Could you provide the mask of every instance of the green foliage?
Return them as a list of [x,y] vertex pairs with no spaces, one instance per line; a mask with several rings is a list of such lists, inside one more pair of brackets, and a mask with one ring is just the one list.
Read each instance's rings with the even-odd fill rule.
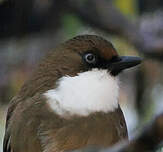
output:
[[71,37],[76,36],[80,29],[81,27],[82,29],[82,23],[78,17],[74,15],[70,14],[66,14],[62,19],[62,22],[64,35],[66,35],[66,37]]

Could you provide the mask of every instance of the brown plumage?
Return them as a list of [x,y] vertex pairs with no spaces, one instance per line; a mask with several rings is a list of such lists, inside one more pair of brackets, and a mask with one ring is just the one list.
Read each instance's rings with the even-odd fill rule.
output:
[[[67,118],[66,117],[62,117],[53,111],[46,101],[48,99],[42,94],[49,90],[57,88],[57,80],[63,76],[68,75],[72,77],[77,75],[79,73],[87,71],[93,68],[98,68],[109,69],[113,76],[117,74],[124,69],[136,65],[140,63],[140,59],[137,58],[134,63],[120,69],[114,68],[111,65],[120,61],[117,53],[111,43],[98,36],[92,35],[86,35],[82,36],[78,36],[62,44],[52,51],[40,64],[32,76],[23,86],[16,96],[12,100],[10,103],[7,116],[5,137],[4,138],[4,143],[3,152],[57,152],[76,149],[92,145],[104,147],[113,145],[120,140],[127,137],[127,129],[123,114],[119,106],[115,111],[107,112],[100,111],[92,113],[87,116],[73,115]],[[100,56],[98,63],[89,65],[83,61],[82,55],[90,51]],[[110,64],[106,67],[104,61]]]

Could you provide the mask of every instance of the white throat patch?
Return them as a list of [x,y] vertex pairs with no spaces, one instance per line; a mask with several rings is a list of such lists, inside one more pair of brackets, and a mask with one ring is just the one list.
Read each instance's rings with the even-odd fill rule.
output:
[[66,76],[58,80],[58,87],[55,89],[49,90],[46,92],[44,94],[47,99],[47,102],[50,106],[57,114],[62,115],[70,114],[71,115],[77,115],[86,116],[94,112],[103,112],[108,113],[106,112],[114,111],[118,106],[118,100],[119,92],[118,79],[114,77],[111,76],[107,71],[108,70],[103,70],[93,69],[93,70],[81,73],[74,77]]

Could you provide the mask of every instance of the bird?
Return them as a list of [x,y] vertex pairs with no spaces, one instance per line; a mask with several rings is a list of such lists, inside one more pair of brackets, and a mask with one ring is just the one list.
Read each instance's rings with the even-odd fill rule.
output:
[[141,63],[141,58],[133,56],[119,56],[112,43],[100,36],[94,35],[79,35],[57,46],[56,48],[51,50],[40,63],[29,79],[24,84],[16,96],[12,98],[8,108],[6,123],[5,134],[3,142],[3,152],[62,152],[74,150],[89,146],[109,147],[122,140],[128,138],[127,128],[124,116],[119,104],[119,84],[118,75],[124,70],[135,66]]

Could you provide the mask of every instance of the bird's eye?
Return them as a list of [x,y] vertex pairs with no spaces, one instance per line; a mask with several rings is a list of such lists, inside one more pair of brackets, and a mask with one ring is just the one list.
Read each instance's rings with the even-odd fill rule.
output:
[[95,64],[96,62],[96,56],[94,54],[90,53],[87,54],[86,53],[84,57],[86,62],[90,64]]

